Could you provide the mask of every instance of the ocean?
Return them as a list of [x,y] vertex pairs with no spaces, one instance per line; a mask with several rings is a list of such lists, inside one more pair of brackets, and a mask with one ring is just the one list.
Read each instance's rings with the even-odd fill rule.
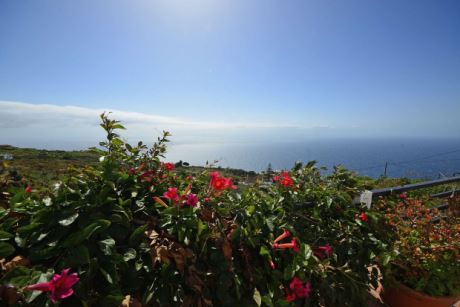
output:
[[460,138],[454,139],[431,139],[427,138],[397,139],[384,139],[313,139],[300,142],[252,143],[224,143],[180,144],[172,143],[169,147],[167,159],[176,162],[180,160],[188,162],[193,165],[201,165],[218,160],[217,166],[257,171],[266,170],[269,162],[274,170],[288,169],[292,167],[296,161],[306,162],[316,160],[319,166],[324,166],[330,169],[335,165],[342,165],[349,169],[355,170],[358,174],[376,178],[383,175],[387,162],[387,176],[392,177],[424,178],[432,179],[456,174],[460,175]]

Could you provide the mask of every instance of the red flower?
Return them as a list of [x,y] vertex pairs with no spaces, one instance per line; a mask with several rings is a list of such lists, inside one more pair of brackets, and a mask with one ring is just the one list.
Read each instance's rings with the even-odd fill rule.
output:
[[133,167],[132,166],[129,170],[129,174],[131,174],[132,175],[136,173],[136,169]]
[[168,163],[164,163],[164,168],[169,171],[175,170],[174,169],[174,164],[170,162],[166,162]]
[[283,233],[274,240],[274,243],[276,243],[284,239],[285,238],[289,237],[291,235],[289,231],[288,230],[284,230]]
[[32,188],[29,186],[27,186],[24,191],[26,192],[24,193],[32,193]]
[[299,253],[300,249],[297,243],[296,238],[294,238],[291,240],[291,244],[293,244],[293,247],[292,248],[294,252]]
[[189,181],[193,180],[193,176],[190,175],[185,178]]
[[186,204],[192,207],[195,207],[196,206],[198,202],[198,198],[196,194],[189,194],[188,193],[187,198]]
[[400,195],[399,193],[399,198],[402,199],[406,199],[407,197],[407,193],[401,193]]
[[290,177],[288,172],[283,172],[282,171],[281,176],[280,184],[284,186],[284,187],[288,187],[292,185],[293,185],[293,181],[291,177]]
[[279,181],[280,177],[277,175],[276,174],[273,178],[274,183],[275,182]]
[[290,243],[286,243],[282,244],[275,243],[271,246],[275,249],[291,249],[295,252],[298,253],[300,250],[299,246],[298,246],[296,238],[293,238]]
[[331,255],[332,251],[332,247],[328,244],[327,244],[323,246],[319,246],[314,249],[314,253],[318,258],[322,259]]
[[55,273],[51,281],[39,283],[32,285],[26,287],[27,290],[33,290],[46,292],[50,292],[49,297],[54,304],[59,300],[66,298],[70,296],[74,293],[72,286],[76,284],[80,280],[76,273],[68,274],[71,269],[64,269],[61,273],[61,275]]
[[173,201],[176,202],[179,200],[179,197],[177,193],[177,188],[168,188],[168,191],[163,194],[163,198],[164,197]]
[[215,171],[210,173],[210,177],[211,177],[210,181],[210,185],[214,190],[218,191],[222,191],[228,189],[236,189],[236,187],[233,183],[231,178],[227,178],[220,176],[218,172]]
[[285,300],[288,302],[292,302],[296,300],[296,295],[294,293],[290,293],[285,296]]
[[359,215],[359,219],[364,222],[367,222],[368,220],[368,218],[365,212],[363,212]]
[[204,200],[205,203],[209,203],[210,199],[209,197],[206,197]]
[[236,189],[237,187],[233,184],[232,179],[233,178],[225,178],[225,188],[228,189]]

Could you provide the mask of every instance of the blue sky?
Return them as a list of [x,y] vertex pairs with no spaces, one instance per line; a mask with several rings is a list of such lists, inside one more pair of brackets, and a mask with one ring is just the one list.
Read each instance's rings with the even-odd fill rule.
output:
[[[11,120],[12,115],[22,117],[26,111],[17,111],[11,101],[29,104],[29,111],[38,105],[75,106],[90,110],[111,109],[181,120],[184,132],[190,122],[225,123],[224,127],[254,126],[258,129],[283,127],[308,130],[310,135],[326,129],[331,136],[454,136],[460,129],[460,1],[376,1],[372,0],[350,1],[194,0],[174,1],[132,0],[26,1],[0,0],[0,102],[0,120],[3,112],[3,128],[11,138],[26,130],[16,130],[19,119]],[[47,108],[56,114],[64,108]]]

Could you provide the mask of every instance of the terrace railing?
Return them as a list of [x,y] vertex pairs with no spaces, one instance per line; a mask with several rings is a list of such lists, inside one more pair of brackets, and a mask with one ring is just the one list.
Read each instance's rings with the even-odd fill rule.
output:
[[[456,176],[434,180],[411,184],[367,191],[364,191],[359,197],[354,200],[358,203],[363,203],[370,207],[373,200],[379,197],[383,197],[393,195],[397,195],[409,191],[422,189],[430,187],[453,183],[460,182],[460,176],[456,175]],[[460,189],[451,189],[453,190],[437,193],[430,195],[433,198],[441,198],[448,197],[456,195],[460,195]],[[431,209],[445,210],[449,207],[449,203],[445,203],[440,205],[435,206]],[[433,223],[439,222],[442,216],[433,219]]]

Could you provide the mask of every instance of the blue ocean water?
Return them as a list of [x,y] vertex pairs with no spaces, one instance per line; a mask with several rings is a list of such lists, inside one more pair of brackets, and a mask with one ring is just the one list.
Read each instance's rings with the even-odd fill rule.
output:
[[376,178],[383,175],[386,162],[387,164],[387,175],[391,177],[430,178],[437,178],[442,175],[449,176],[460,172],[460,139],[430,139],[426,138],[408,139],[313,139],[300,142],[254,143],[214,143],[192,144],[172,144],[166,157],[172,161],[184,160],[194,165],[204,165],[207,161],[212,162],[218,160],[218,165],[223,167],[242,168],[240,169],[259,171],[265,170],[270,162],[274,169],[290,169],[296,161],[307,162],[311,160],[316,160],[320,166],[331,167],[339,164],[354,170],[360,174]]

